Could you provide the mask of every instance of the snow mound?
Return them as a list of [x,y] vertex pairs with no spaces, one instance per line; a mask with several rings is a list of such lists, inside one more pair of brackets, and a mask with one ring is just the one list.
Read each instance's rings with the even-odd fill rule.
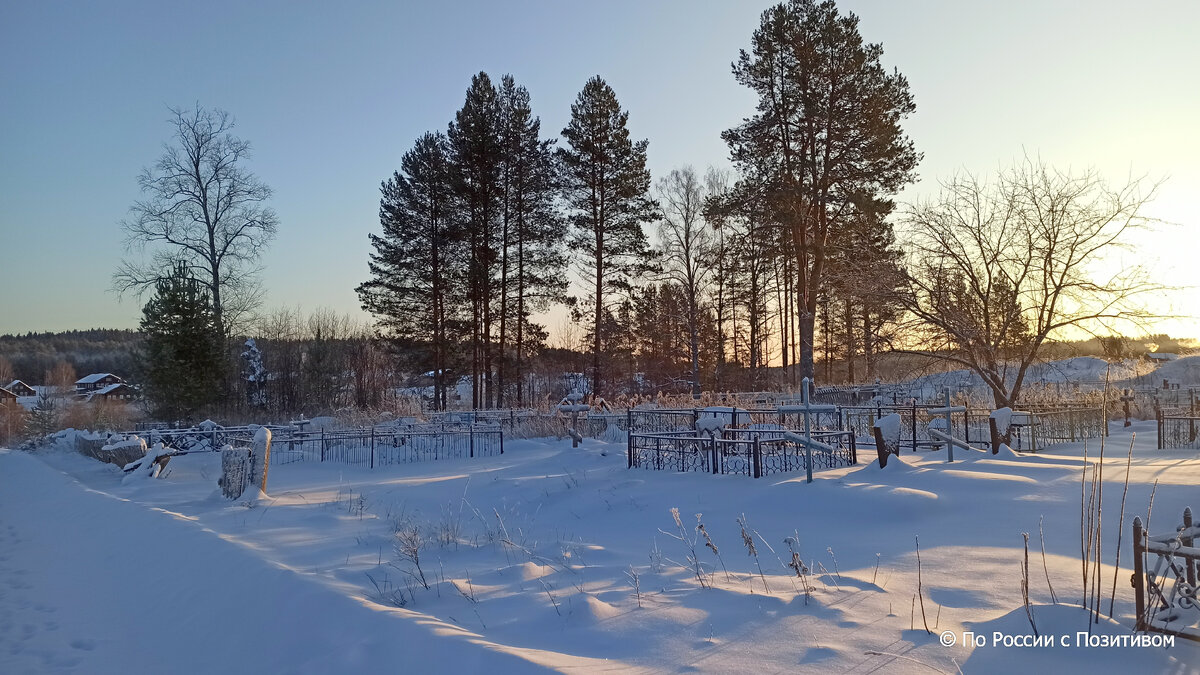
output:
[[1019,459],[1024,457],[1023,453],[1019,453],[1006,444],[1001,444],[997,452],[994,456],[998,458],[1011,459]]
[[[881,473],[888,474],[914,473],[920,470],[918,468],[910,464],[908,459],[901,455],[889,454],[886,467],[880,468],[878,460],[873,455],[871,461],[852,472],[852,474],[861,473],[865,473],[876,475]],[[862,476],[863,479],[872,480],[866,476]],[[860,460],[864,456],[860,454]]]
[[1200,356],[1188,356],[1167,362],[1154,371],[1153,376],[1155,381],[1161,384],[1161,380],[1167,380],[1172,383],[1189,384],[1200,384]]
[[619,608],[589,594],[582,594],[582,599],[577,593],[572,602],[574,612],[572,618],[581,620],[584,624],[596,624],[619,616],[625,612]]

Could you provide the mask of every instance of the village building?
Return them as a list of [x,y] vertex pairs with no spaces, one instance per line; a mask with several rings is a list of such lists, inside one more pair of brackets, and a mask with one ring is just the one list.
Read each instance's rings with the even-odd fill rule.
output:
[[34,388],[20,380],[14,380],[7,385],[4,385],[3,388],[19,397],[37,396],[38,394]]
[[123,382],[117,382],[106,386],[89,394],[89,400],[96,400],[98,399],[107,401],[114,400],[133,400],[138,397],[138,393],[135,388]]
[[109,373],[94,373],[81,378],[75,382],[76,389],[76,393],[80,395],[89,395],[99,391],[111,385],[118,384],[123,384],[124,380],[119,376]]

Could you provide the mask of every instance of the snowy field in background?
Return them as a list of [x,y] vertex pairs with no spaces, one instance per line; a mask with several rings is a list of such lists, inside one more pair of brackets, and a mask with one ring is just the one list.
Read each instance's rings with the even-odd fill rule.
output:
[[[135,673],[534,672],[538,671],[1004,673],[1200,672],[1200,646],[1180,640],[1175,648],[1025,648],[941,646],[941,632],[1030,633],[1021,598],[1022,532],[1030,533],[1034,618],[1043,634],[1087,631],[1081,596],[1080,530],[1081,444],[1054,446],[1036,455],[967,456],[948,466],[942,453],[908,453],[881,471],[864,452],[857,467],[818,472],[812,485],[799,475],[761,479],[625,469],[624,444],[589,440],[573,451],[568,440],[508,441],[501,457],[430,462],[374,469],[315,463],[271,466],[267,498],[256,504],[227,502],[216,489],[220,460],[214,453],[175,457],[163,479],[123,482],[120,470],[67,451],[0,451],[0,673]],[[1125,516],[1114,620],[1092,628],[1097,634],[1128,635],[1133,621],[1130,521],[1147,512],[1152,485],[1158,481],[1150,529],[1156,534],[1175,527],[1185,506],[1200,508],[1200,462],[1195,451],[1155,451],[1153,423],[1139,423]],[[1103,587],[1110,590],[1129,432],[1116,430],[1105,448]],[[422,588],[414,564],[394,554],[395,532],[416,527],[425,541],[418,554],[429,589]],[[699,538],[695,544],[705,588],[689,566],[690,547],[679,539],[671,508],[678,508],[687,538],[694,536],[698,513],[720,557]],[[810,571],[811,598],[789,565],[789,539]],[[1043,515],[1049,575],[1061,604],[1053,607],[1043,571],[1038,532]],[[924,620],[918,593],[915,537],[920,539]],[[743,515],[759,559],[749,556],[738,521]]]

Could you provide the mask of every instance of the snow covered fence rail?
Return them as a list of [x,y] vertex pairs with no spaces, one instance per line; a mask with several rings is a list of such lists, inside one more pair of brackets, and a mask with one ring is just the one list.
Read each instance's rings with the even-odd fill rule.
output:
[[727,428],[712,434],[694,431],[642,432],[629,434],[627,462],[629,468],[685,472],[696,471],[717,474],[736,474],[757,478],[774,474],[854,465],[857,461],[855,439],[851,433],[832,431],[811,433],[811,453],[806,452],[805,443],[796,433],[781,429],[745,429]]
[[1132,526],[1134,541],[1134,572],[1131,579],[1135,592],[1136,630],[1157,632],[1200,641],[1200,584],[1198,578],[1200,571],[1200,527],[1194,523],[1191,508],[1185,508],[1180,526],[1173,533],[1151,537],[1144,528],[1140,517],[1135,518]]
[[465,458],[503,454],[503,432],[498,425],[473,424],[458,427],[444,426],[435,429],[423,424],[411,427],[378,428],[343,430],[323,430],[319,432],[280,434],[273,440],[272,463],[281,465],[308,461],[346,463],[371,467],[454,458]]

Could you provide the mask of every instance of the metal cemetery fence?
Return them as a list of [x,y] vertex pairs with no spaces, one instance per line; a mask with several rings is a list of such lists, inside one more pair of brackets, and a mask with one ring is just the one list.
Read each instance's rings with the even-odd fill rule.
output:
[[1200,442],[1198,442],[1198,432],[1200,432],[1200,417],[1183,414],[1169,414],[1160,411],[1157,417],[1157,449],[1200,449]]
[[1107,435],[1107,416],[1103,407],[1024,406],[1028,411],[1033,413],[1032,426],[1036,441],[1040,444],[1045,443],[1072,442],[1089,439],[1095,439]]
[[929,434],[930,427],[946,432],[973,445],[990,445],[990,434],[988,425],[989,409],[968,409],[962,413],[956,413],[951,416],[952,426],[950,430],[943,429],[945,416],[929,412],[937,406],[911,403],[907,405],[846,406],[838,408],[842,427],[854,434],[861,444],[874,446],[872,427],[875,421],[887,415],[895,413],[901,417],[900,434],[900,447],[915,451],[920,448],[931,448],[939,444]]
[[[418,424],[394,424],[372,428],[307,431],[294,426],[269,426],[272,432],[271,464],[278,465],[306,462],[337,462],[371,467],[443,459],[498,455],[504,452],[503,430],[496,424],[448,423]],[[149,444],[159,442],[181,454],[196,452],[216,452],[226,445],[246,448],[251,442],[257,427],[216,427],[204,429],[153,429],[143,434]]]
[[[1074,407],[1024,406],[1031,414],[1027,420],[1014,428],[1013,447],[1020,450],[1036,450],[1046,443],[1070,442],[1098,438],[1106,433],[1106,416],[1103,407]],[[854,432],[861,445],[874,444],[871,428],[875,420],[892,413],[900,414],[900,447],[911,450],[939,445],[929,434],[930,427],[944,432],[944,415],[929,412],[934,406],[911,403],[907,405],[839,406],[843,428]],[[965,411],[951,415],[952,426],[948,434],[977,447],[990,448],[989,408],[969,408]]]
[[1183,523],[1173,533],[1151,537],[1144,528],[1140,516],[1133,521],[1134,551],[1134,570],[1132,581],[1135,590],[1136,630],[1157,632],[1200,641],[1200,585],[1197,578],[1200,573],[1200,549],[1195,545],[1200,537],[1200,526],[1194,525],[1191,509],[1187,507],[1183,513]]
[[809,456],[802,444],[783,437],[783,429],[723,429],[720,436],[711,436],[691,430],[639,433],[629,433],[628,467],[682,472],[695,471],[718,474],[738,474],[758,478],[763,476],[807,469],[807,457],[812,456],[812,470],[854,465],[856,461],[855,438],[848,432],[814,432],[811,439],[827,446],[829,450],[814,448]]
[[[634,409],[627,412],[626,429],[633,433],[648,433],[686,431],[695,430],[696,423],[703,418],[714,417],[721,419],[723,424],[731,428],[750,428],[766,425],[776,428],[803,429],[802,412],[781,412],[777,409],[750,409],[711,407],[696,409]],[[837,412],[812,412],[810,416],[811,429],[825,431],[841,431],[842,427]]]
[[272,464],[288,464],[305,461],[330,462],[363,465],[371,467],[444,459],[490,456],[503,454],[503,433],[499,425],[469,424],[457,428],[447,425],[418,425],[403,427],[326,431],[276,435],[272,445]]

